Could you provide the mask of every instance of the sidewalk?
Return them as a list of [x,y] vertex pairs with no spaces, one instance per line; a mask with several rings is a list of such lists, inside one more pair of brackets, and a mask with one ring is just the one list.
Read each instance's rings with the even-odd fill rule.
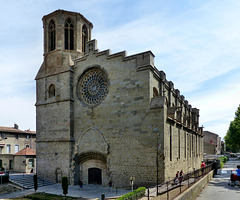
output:
[[[102,194],[105,194],[106,199],[107,198],[121,196],[125,194],[130,192],[130,190],[121,189],[117,189],[117,192],[115,188],[111,191],[108,191],[108,187],[105,187],[97,185],[85,185],[83,186],[83,190],[79,190],[79,186],[77,185],[71,186],[73,185],[69,185],[68,192],[67,196],[78,197],[80,197],[90,199],[96,199],[96,198],[100,199]],[[37,192],[43,192],[52,194],[63,195],[62,186],[61,184],[56,184],[52,185],[38,188]],[[0,194],[0,200],[5,199],[17,197],[34,193],[34,189],[29,189],[31,190],[25,190],[8,194]]]
[[215,200],[224,200],[228,199],[235,200],[239,200],[240,198],[240,187],[236,186],[232,186],[228,185],[229,180],[230,178],[231,170],[237,170],[236,165],[240,165],[240,161],[236,158],[230,158],[230,160],[226,163],[225,163],[224,167],[221,171],[221,175],[216,175],[202,191],[199,195],[199,197],[195,199],[198,200],[210,200],[208,199]]

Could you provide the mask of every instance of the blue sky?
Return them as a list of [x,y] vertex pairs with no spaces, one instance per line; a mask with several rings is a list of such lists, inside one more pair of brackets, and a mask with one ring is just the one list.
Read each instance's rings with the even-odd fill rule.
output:
[[228,129],[230,121],[234,119],[234,114],[240,103],[240,29],[239,21],[240,15],[240,0],[191,0],[133,0],[42,0],[0,0],[0,122],[0,126],[12,126],[16,122],[22,130],[30,129],[35,131],[35,83],[34,79],[43,60],[43,40],[42,17],[58,9],[62,9],[81,13],[94,25],[92,38],[98,40],[98,48],[102,50],[111,49],[113,53],[126,50],[129,55],[149,50],[155,54],[155,66],[166,73],[167,79],[174,82],[175,88],[179,89],[192,106],[200,109],[200,125],[204,126],[206,130],[216,133],[223,137]]

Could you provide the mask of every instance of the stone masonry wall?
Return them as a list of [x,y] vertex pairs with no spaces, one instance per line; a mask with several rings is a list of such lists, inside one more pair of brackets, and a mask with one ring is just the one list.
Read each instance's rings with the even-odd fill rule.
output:
[[[107,96],[101,104],[93,108],[89,108],[83,105],[75,95],[74,108],[75,125],[74,134],[77,142],[83,132],[90,128],[94,128],[101,132],[109,146],[109,151],[107,167],[109,172],[108,180],[112,179],[115,186],[124,186],[129,185],[129,177],[135,177],[135,184],[139,185],[156,184],[156,166],[157,144],[157,133],[160,133],[162,117],[162,111],[157,112],[150,110],[149,103],[152,95],[149,82],[150,78],[149,70],[137,72],[136,63],[136,59],[130,59],[123,62],[122,56],[118,56],[108,59],[106,53],[98,57],[90,52],[86,60],[77,61],[74,70],[74,86],[76,86],[78,79],[85,69],[92,66],[96,63],[107,72],[110,82],[109,91]],[[74,87],[74,92],[78,89]],[[164,166],[160,164],[159,168]],[[86,171],[82,173],[88,173]]]

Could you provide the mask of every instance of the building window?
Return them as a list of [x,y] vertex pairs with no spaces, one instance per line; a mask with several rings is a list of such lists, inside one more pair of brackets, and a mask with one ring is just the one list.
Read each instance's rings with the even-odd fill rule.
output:
[[49,92],[48,90],[49,94],[49,98],[55,97],[55,87],[52,83],[49,87]]
[[107,73],[100,68],[98,67],[93,67],[84,72],[83,74],[80,78],[78,84],[78,94],[81,101],[85,104],[91,107],[98,105],[104,100],[108,93],[109,89],[109,82]]
[[186,131],[184,132],[184,136],[185,140],[184,138],[185,151],[185,159],[187,155],[186,156],[187,152],[187,143],[186,139],[187,141]]
[[180,129],[178,129],[178,158],[180,159],[181,154],[180,150],[181,152],[181,148],[180,141],[181,143],[180,138]]
[[198,144],[197,146],[198,142],[197,138],[198,138],[196,134],[196,158],[198,155]]
[[192,157],[196,156],[194,154],[194,135],[192,133]]
[[27,135],[26,138],[27,142],[29,139],[29,135]]
[[88,40],[87,28],[86,25],[83,25],[82,30],[82,52],[86,52],[86,44]]
[[34,166],[34,159],[29,159],[29,163],[28,164],[29,168],[33,168]]
[[158,97],[159,96],[158,91],[154,86],[153,91],[153,97]]
[[9,169],[13,169],[13,160],[9,160]]
[[3,138],[5,137],[5,134],[4,133],[0,133],[0,137]]
[[10,154],[11,152],[11,145],[8,144],[7,147],[7,153]]
[[55,23],[52,19],[49,24],[49,30],[48,28],[49,32],[49,50],[51,51],[55,50],[56,46],[56,34]]
[[69,17],[65,22],[65,49],[72,50],[74,49],[74,26],[71,19]]
[[191,134],[189,134],[189,149],[190,159],[192,157],[192,153],[191,144]]
[[15,145],[15,152],[16,154],[19,150],[19,145]]
[[172,161],[172,128],[170,124],[170,161]]
[[19,138],[18,134],[16,134],[15,137],[17,140]]

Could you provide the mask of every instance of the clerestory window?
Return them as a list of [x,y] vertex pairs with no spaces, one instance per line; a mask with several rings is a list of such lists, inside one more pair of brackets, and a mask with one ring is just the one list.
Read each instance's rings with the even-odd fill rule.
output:
[[82,30],[82,52],[86,52],[86,45],[88,38],[87,29],[86,25],[83,25]]
[[65,49],[72,50],[74,49],[74,26],[72,20],[70,18],[67,18],[66,22],[65,20]]
[[49,32],[49,50],[51,51],[55,50],[56,46],[56,32],[55,23],[52,19],[49,24],[49,30],[48,28]]

